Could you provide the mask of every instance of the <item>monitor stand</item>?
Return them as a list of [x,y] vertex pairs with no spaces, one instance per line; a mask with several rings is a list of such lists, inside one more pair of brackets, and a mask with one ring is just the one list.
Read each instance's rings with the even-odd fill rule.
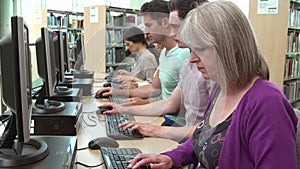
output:
[[[47,144],[42,140],[40,140],[30,139],[28,143],[23,143],[16,141],[14,143],[13,148],[1,148],[0,151],[0,167],[11,168],[11,167],[15,169],[18,166],[25,166],[29,164],[35,163],[42,160],[46,157],[48,156],[49,152]],[[20,154],[16,154],[16,152],[20,152]]]
[[34,135],[67,135],[72,136],[76,135],[77,132],[80,127],[81,120],[82,104],[83,103],[75,102],[64,102],[65,108],[62,110],[52,113],[43,113],[38,109],[37,109],[35,104],[35,100],[33,100],[32,119],[33,128],[33,132],[30,132]]
[[74,70],[73,73],[73,77],[76,78],[85,78],[94,79],[94,71],[86,70]]
[[48,146],[49,152],[48,156],[42,160],[34,163],[18,167],[14,167],[14,169],[60,169],[62,168],[67,169],[71,169],[76,168],[75,161],[76,163],[76,158],[77,152],[76,154],[77,144],[77,138],[74,136],[42,136],[44,137],[38,136],[31,136],[34,140],[41,141],[45,142]]
[[46,98],[50,100],[55,100],[65,102],[80,102],[82,97],[82,89],[78,88],[70,88],[59,86],[57,86],[53,96],[49,97]]
[[87,79],[75,78],[71,80],[69,79],[63,82],[60,82],[56,85],[59,86],[65,86],[69,88],[81,88],[82,90],[82,95],[85,96],[91,96],[92,94],[92,89],[93,79]]

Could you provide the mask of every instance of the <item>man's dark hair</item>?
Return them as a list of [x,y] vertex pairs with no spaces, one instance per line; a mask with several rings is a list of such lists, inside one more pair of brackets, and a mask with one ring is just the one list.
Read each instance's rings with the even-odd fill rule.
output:
[[147,41],[146,43],[144,32],[140,29],[136,27],[133,27],[129,28],[129,29],[125,31],[124,35],[124,39],[130,41],[134,43],[138,43],[139,42],[145,45],[146,47],[147,45]]
[[168,7],[170,11],[174,11],[177,10],[178,12],[178,17],[182,19],[186,19],[185,18],[189,12],[197,6],[205,2],[208,2],[208,0],[170,0],[168,4]]
[[140,11],[142,15],[147,15],[151,16],[151,18],[159,21],[160,19],[167,18],[170,12],[168,6],[168,2],[163,0],[152,0],[151,2],[147,2],[143,4]]

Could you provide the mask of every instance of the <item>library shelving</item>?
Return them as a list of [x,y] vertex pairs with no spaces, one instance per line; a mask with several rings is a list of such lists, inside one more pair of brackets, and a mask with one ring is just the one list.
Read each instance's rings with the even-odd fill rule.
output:
[[[64,11],[47,9],[47,27],[53,31],[58,30],[62,31],[68,34],[68,38],[70,51],[70,61],[74,63],[76,59],[75,52],[76,54],[75,49],[77,45],[76,43],[76,39],[84,32],[84,26],[83,24],[84,16],[83,12],[78,12]],[[75,64],[70,64],[73,65]]]
[[281,88],[293,106],[299,108],[300,104],[299,90],[300,88],[300,65],[299,61],[300,57],[300,34],[299,36],[300,28],[300,1],[298,0],[278,1],[278,14],[258,14],[258,0],[250,0],[250,7],[249,18],[256,34],[260,49],[265,56],[270,68],[270,81],[274,83]]
[[[77,37],[83,32],[84,32],[84,27],[83,22],[84,16],[83,12],[78,12],[64,11],[48,9],[36,9],[32,10],[32,18],[30,26],[30,43],[35,45],[35,41],[41,36],[41,29],[42,27],[46,27],[52,30],[60,30],[67,33],[69,38],[70,56],[70,60],[75,59],[75,56],[71,55],[76,52],[74,52],[74,48],[76,47],[76,43],[75,42]],[[36,55],[35,46],[33,45],[34,46],[30,46],[31,51],[33,58],[32,56],[33,72],[33,79],[37,79],[39,77],[37,73],[36,59]]]
[[288,30],[287,37],[286,58],[285,62],[284,79],[284,83],[283,90],[285,94],[292,104],[296,107],[298,107],[297,104],[299,105],[300,99],[300,44],[300,1],[291,0],[290,3],[289,11]]
[[47,27],[53,30],[61,30],[65,31],[69,33],[69,40],[70,44],[75,44],[75,42],[78,37],[83,31],[84,29],[83,24],[84,14],[80,12],[62,11],[56,10],[52,10],[48,9],[47,12]]
[[[138,10],[123,8],[108,6],[95,6],[91,7],[86,7],[84,13],[85,17],[84,21],[85,29],[85,41],[87,48],[86,52],[90,61],[86,61],[88,68],[90,63],[91,68],[97,69],[98,72],[108,72],[114,70],[118,67],[127,68],[133,65],[135,62],[122,62],[127,55],[126,46],[123,40],[124,32],[129,28],[133,26],[139,26],[141,23],[141,18]],[[99,17],[99,22],[93,20],[95,15]],[[94,61],[97,60],[97,62]]]

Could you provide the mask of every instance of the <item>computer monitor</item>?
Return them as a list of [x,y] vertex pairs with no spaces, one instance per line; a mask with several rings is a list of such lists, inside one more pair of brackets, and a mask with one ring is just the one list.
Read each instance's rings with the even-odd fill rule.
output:
[[65,68],[65,72],[70,72],[70,55],[69,40],[69,34],[66,32],[64,32],[63,35],[63,40],[64,56]]
[[53,32],[49,30],[46,28],[41,28],[41,37],[36,40],[36,52],[38,72],[39,76],[43,79],[43,85],[40,91],[37,99],[33,107],[33,113],[53,113],[61,111],[65,109],[65,105],[63,102],[45,99],[54,96],[54,91],[55,93],[57,83],[56,74],[56,67],[54,47],[53,36]]
[[56,65],[55,63],[57,70],[57,80],[61,82],[63,82],[65,77],[65,62],[64,53],[65,55],[64,48],[63,39],[63,35],[61,31],[54,31],[54,35],[53,39],[54,43],[54,49],[55,59]]
[[74,68],[76,71],[80,71],[84,70],[85,53],[84,40],[84,35],[83,33],[77,38],[76,42],[75,55],[75,63]]
[[[32,90],[31,57],[29,47],[29,31],[22,17],[15,16],[11,18],[11,34],[0,40],[0,47],[2,92],[3,102],[9,108],[6,112],[9,119],[3,134],[2,134],[0,146],[0,167],[13,167],[31,163],[38,161],[48,156],[47,143],[30,139],[30,129],[32,105],[31,90]],[[36,151],[32,153],[24,155],[23,149],[24,145],[30,145],[35,147]]]
[[[56,76],[58,81],[64,83],[64,82],[69,83],[75,82],[76,81],[72,78],[65,78],[65,71],[66,73],[65,67],[66,63],[65,58],[66,60],[65,51],[66,51],[65,44],[65,40],[63,39],[63,35],[62,31],[54,31],[53,41],[54,45],[54,51],[56,66],[56,72],[57,76]],[[71,89],[61,87],[57,87],[55,88],[56,90],[54,91],[60,95],[65,95],[70,94],[72,93]],[[51,53],[50,55],[52,56]]]

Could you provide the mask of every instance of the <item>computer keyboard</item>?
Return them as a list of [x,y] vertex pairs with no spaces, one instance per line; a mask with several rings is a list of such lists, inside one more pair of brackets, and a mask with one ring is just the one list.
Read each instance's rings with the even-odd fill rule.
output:
[[123,85],[120,83],[111,82],[111,86],[116,89],[120,89],[119,90],[123,88],[121,86]]
[[109,98],[110,102],[115,102],[113,103],[121,104],[123,100],[127,99],[129,97],[127,96],[120,95],[114,96],[110,95]]
[[129,140],[142,139],[143,137],[137,130],[133,130],[129,129],[124,130],[123,128],[119,128],[118,125],[126,121],[135,121],[134,117],[132,115],[122,114],[106,114],[105,116],[106,130],[107,136],[112,138],[116,140]]
[[[128,161],[134,158],[137,154],[142,153],[139,149],[135,148],[117,148],[101,147],[100,150],[105,164],[107,169],[127,169],[128,163],[129,165]],[[151,168],[150,165],[147,165],[140,167],[140,169],[149,169]]]

